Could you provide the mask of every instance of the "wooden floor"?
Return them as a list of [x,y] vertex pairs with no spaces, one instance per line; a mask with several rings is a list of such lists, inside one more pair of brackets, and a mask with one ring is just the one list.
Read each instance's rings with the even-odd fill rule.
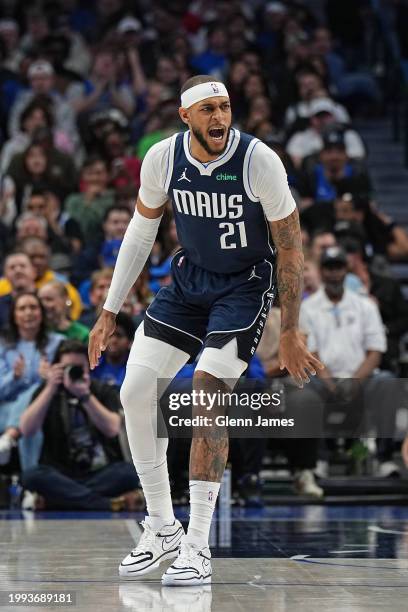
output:
[[223,518],[213,534],[213,583],[211,587],[170,588],[161,586],[160,577],[164,569],[148,576],[145,580],[120,579],[117,574],[118,563],[134,545],[139,533],[138,523],[130,516],[107,518],[102,515],[49,515],[37,516],[32,513],[0,515],[0,610],[46,610],[63,608],[54,606],[18,607],[7,604],[7,592],[71,593],[76,603],[63,609],[98,612],[115,610],[191,612],[257,611],[280,612],[383,611],[396,612],[408,610],[408,508],[378,517],[374,516],[332,518],[310,508],[303,517],[301,508],[279,517],[278,513]]

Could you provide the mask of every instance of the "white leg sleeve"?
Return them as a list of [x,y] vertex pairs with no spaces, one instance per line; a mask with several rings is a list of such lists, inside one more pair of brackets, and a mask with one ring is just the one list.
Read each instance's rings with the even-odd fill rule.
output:
[[238,357],[237,342],[234,338],[221,348],[210,347],[206,347],[201,355],[195,371],[204,371],[225,382],[229,387],[233,388],[235,384],[247,367],[247,363]]
[[154,338],[145,337],[142,323],[136,332],[128,362],[125,379],[121,389],[121,400],[124,411],[129,444],[136,470],[141,473],[159,465],[165,460],[168,441],[166,438],[156,438],[157,401],[157,382],[159,378],[171,380],[187,361],[189,357],[187,353]]

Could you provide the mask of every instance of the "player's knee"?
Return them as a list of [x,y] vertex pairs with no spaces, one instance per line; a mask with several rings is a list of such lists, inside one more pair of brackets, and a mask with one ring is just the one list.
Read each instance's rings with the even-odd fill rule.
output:
[[138,407],[143,406],[150,408],[153,397],[157,389],[157,375],[155,371],[147,367],[136,365],[128,365],[125,378],[120,391],[120,399],[125,412],[129,410],[133,410]]

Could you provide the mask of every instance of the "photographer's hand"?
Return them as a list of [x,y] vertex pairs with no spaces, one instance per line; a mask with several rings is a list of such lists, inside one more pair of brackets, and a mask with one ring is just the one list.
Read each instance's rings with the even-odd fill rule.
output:
[[49,367],[45,384],[38,396],[33,399],[21,416],[19,426],[23,436],[31,436],[41,429],[50,404],[53,400],[56,393],[63,380],[63,366],[60,364],[55,364]]
[[63,379],[64,371],[62,364],[55,364],[50,366],[49,366],[48,370],[46,374],[46,387],[51,391],[55,393],[59,386],[63,383]]

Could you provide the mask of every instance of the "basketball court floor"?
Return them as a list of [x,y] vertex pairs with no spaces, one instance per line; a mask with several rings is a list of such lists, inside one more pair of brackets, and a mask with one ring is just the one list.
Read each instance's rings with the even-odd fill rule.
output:
[[[259,510],[235,510],[218,516],[211,535],[213,558],[213,582],[211,587],[170,588],[161,586],[159,571],[143,579],[119,579],[117,572],[118,563],[138,539],[140,531],[137,521],[142,519],[142,515],[126,514],[1,512],[0,517],[0,610],[32,610],[69,609],[83,612],[102,611],[243,612],[314,612],[318,610],[330,612],[387,610],[393,612],[408,610],[408,506],[310,506],[282,506]],[[69,593],[72,604],[20,606],[10,603],[10,593]],[[184,522],[187,518],[186,511],[179,510],[178,517]]]

